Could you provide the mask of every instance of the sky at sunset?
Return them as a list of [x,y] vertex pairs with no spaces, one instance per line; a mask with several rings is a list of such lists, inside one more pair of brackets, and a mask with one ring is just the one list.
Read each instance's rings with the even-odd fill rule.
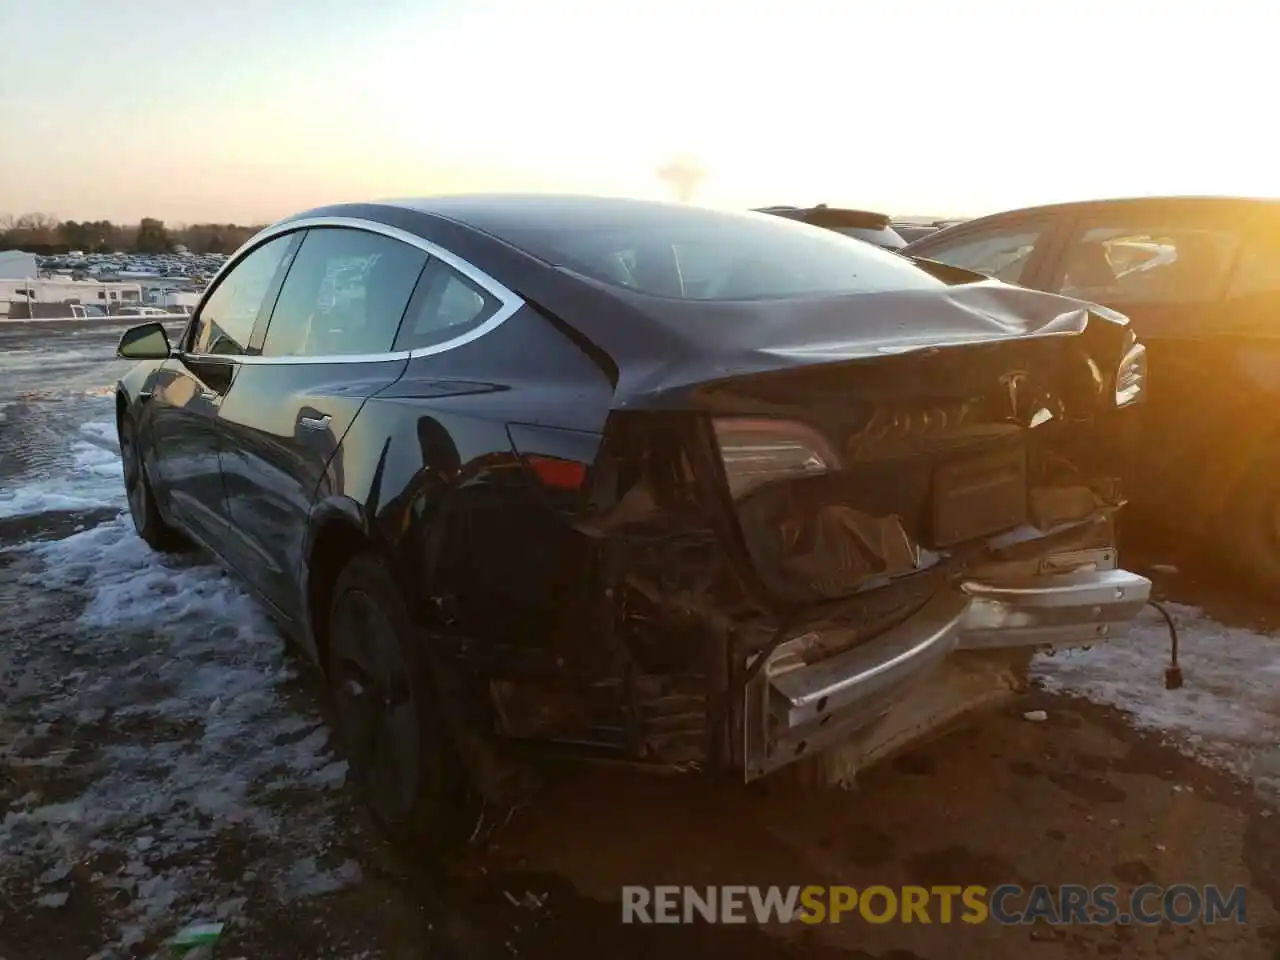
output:
[[558,191],[668,197],[672,191],[656,172],[674,158],[687,157],[706,173],[695,200],[725,206],[826,202],[903,213],[970,214],[1046,201],[1132,194],[1221,193],[1280,196],[1280,145],[1274,104],[1280,45],[1280,2],[1235,0],[1008,2],[1001,0],[634,0],[370,0],[366,3],[319,0],[0,0],[0,213],[44,212],[71,219],[264,221],[328,201],[485,190]]

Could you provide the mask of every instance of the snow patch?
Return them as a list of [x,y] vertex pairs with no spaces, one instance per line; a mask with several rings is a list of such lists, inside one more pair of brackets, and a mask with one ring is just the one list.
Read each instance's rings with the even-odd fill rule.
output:
[[80,425],[68,451],[70,461],[69,470],[64,464],[56,475],[46,474],[27,479],[21,485],[9,490],[0,490],[0,519],[30,515],[59,510],[84,510],[125,506],[126,500],[114,421],[90,421]]
[[[332,846],[336,814],[349,802],[339,790],[348,768],[331,753],[328,733],[313,710],[296,705],[281,687],[295,676],[282,655],[284,643],[259,606],[219,570],[198,560],[165,558],[146,547],[125,515],[65,539],[16,548],[28,570],[19,576],[59,604],[82,604],[74,632],[36,654],[44,659],[44,684],[5,691],[31,722],[0,749],[0,764],[50,754],[38,749],[47,737],[86,724],[98,748],[57,755],[57,772],[81,787],[80,795],[47,804],[32,792],[12,803],[0,822],[0,892],[23,887],[52,907],[62,892],[40,888],[65,876],[72,865],[95,864],[96,883],[112,903],[118,938],[111,949],[123,951],[163,933],[176,916],[207,914],[266,896],[289,900],[326,893],[360,881],[359,866],[353,860],[323,869],[311,854]],[[219,856],[232,849],[253,849],[252,869],[219,869]]]
[[1073,694],[1128,711],[1136,727],[1163,733],[1166,740],[1192,756],[1251,780],[1263,789],[1280,793],[1280,637],[1215,622],[1196,607],[1167,603],[1179,629],[1179,656],[1186,682],[1179,690],[1165,690],[1162,674],[1169,658],[1169,636],[1164,622],[1151,610],[1140,618],[1127,638],[1087,648],[1037,657],[1030,670],[1047,690]]
[[297,859],[281,878],[282,884],[281,894],[288,900],[331,893],[359,884],[363,879],[363,874],[358,862],[348,859],[331,869],[322,868],[313,855]]

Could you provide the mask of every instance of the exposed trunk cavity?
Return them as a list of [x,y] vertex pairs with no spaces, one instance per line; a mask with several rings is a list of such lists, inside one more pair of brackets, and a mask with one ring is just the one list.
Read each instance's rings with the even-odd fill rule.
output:
[[839,460],[828,472],[768,484],[736,498],[734,507],[753,566],[771,596],[786,608],[837,599],[932,567],[944,559],[965,559],[1011,537],[1032,537],[1103,515],[1121,503],[1107,423],[1116,417],[1100,367],[1072,338],[1045,339],[945,349],[790,371],[780,375],[740,379],[708,393],[705,398],[718,416],[746,415],[807,423],[819,432]]

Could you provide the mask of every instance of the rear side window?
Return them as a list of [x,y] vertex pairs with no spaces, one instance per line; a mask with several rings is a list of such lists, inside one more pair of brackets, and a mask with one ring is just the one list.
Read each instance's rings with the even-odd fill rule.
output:
[[939,288],[945,285],[906,259],[835,232],[766,214],[736,216],[714,215],[683,222],[657,223],[648,220],[608,227],[576,229],[544,235],[525,247],[543,260],[599,281],[650,295],[689,300],[749,300],[790,298],[812,295]]
[[1017,284],[1023,282],[1026,269],[1042,236],[1042,230],[1023,227],[990,233],[960,237],[949,243],[942,241],[921,251],[920,256],[946,264],[986,275],[1007,283]]
[[262,350],[264,356],[333,357],[379,354],[391,351],[402,316],[427,259],[426,253],[401,241],[362,230],[326,227],[309,230],[290,268],[273,311]]
[[1207,302],[1220,298],[1241,241],[1234,231],[1187,226],[1134,225],[1096,226],[1077,236],[1064,251],[1060,289],[1064,295],[1105,303],[1178,302]]
[[451,341],[479,327],[496,313],[501,304],[494,296],[440,260],[432,259],[423,273],[422,281],[401,327],[395,348],[399,350],[424,348]]

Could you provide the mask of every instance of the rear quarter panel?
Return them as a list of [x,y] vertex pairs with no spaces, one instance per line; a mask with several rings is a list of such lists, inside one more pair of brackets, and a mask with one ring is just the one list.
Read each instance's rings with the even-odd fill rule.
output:
[[[437,591],[462,594],[467,619],[485,621],[487,605],[542,607],[547,601],[549,583],[562,575],[560,557],[570,533],[514,450],[513,432],[545,455],[595,458],[612,398],[612,384],[601,368],[538,312],[526,306],[490,334],[446,353],[412,359],[403,377],[364,404],[320,486],[309,526],[312,537],[328,521],[339,516],[357,525],[391,557],[405,593],[425,616]],[[466,631],[483,635],[483,622]]]

